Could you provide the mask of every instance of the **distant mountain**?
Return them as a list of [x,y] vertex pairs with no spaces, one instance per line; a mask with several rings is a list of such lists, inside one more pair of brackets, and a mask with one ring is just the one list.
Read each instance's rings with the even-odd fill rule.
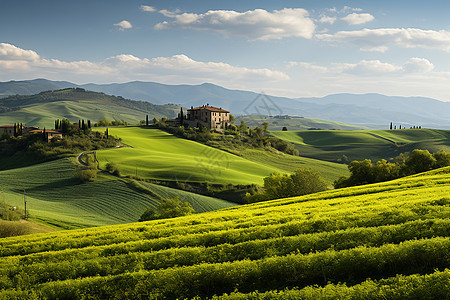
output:
[[169,103],[178,104],[186,107],[203,105],[207,103],[230,110],[234,115],[284,115],[299,116],[348,123],[373,128],[387,128],[392,121],[396,126],[419,126],[433,128],[450,129],[450,103],[444,102],[429,98],[413,97],[396,97],[377,94],[339,94],[331,95],[321,98],[290,98],[261,95],[253,92],[238,90],[232,90],[208,83],[197,85],[168,85],[151,82],[132,82],[117,84],[94,84],[78,85],[68,82],[56,82],[42,79],[20,82],[16,81],[0,83],[0,95],[30,94],[55,88],[80,87],[90,90],[137,100],[149,101],[155,104],[165,104]]
[[68,88],[60,90],[43,92],[33,95],[16,95],[0,99],[0,125],[18,123],[24,123],[30,126],[35,126],[52,128],[55,119],[59,119],[66,118],[73,122],[82,119],[89,119],[95,122],[103,118],[110,120],[119,120],[134,124],[136,124],[148,114],[150,119],[155,118],[167,117],[171,118],[176,117],[180,109],[180,106],[174,105],[157,105],[144,101],[135,101],[126,99],[120,96],[110,96],[103,93],[88,91],[81,88]]

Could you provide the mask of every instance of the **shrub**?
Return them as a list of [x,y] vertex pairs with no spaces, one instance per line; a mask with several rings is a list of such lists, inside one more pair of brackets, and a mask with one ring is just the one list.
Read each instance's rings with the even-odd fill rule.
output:
[[86,183],[87,182],[92,181],[96,178],[98,169],[96,164],[91,162],[90,163],[88,159],[89,164],[85,166],[82,166],[78,167],[75,171],[75,175],[82,183]]
[[120,176],[120,172],[118,167],[114,162],[111,162],[107,163],[105,167],[106,167],[106,171],[116,176]]
[[275,199],[298,196],[314,193],[326,190],[327,186],[324,180],[320,174],[313,170],[308,168],[309,169],[297,169],[292,175],[284,174],[274,173],[264,179],[264,192],[255,194],[251,196],[245,195],[249,202],[257,202],[266,200]]
[[4,220],[13,221],[17,221],[21,219],[24,215],[24,211],[20,208],[11,206],[7,204],[3,201],[4,202],[0,202],[0,219]]
[[23,235],[31,233],[31,229],[28,223],[22,223],[18,221],[10,221],[0,220],[0,238],[10,237],[15,236]]
[[162,199],[156,210],[150,208],[145,211],[140,217],[139,221],[145,221],[157,219],[162,219],[178,217],[188,215],[195,213],[195,211],[192,206],[189,202],[181,202],[178,196],[171,199]]

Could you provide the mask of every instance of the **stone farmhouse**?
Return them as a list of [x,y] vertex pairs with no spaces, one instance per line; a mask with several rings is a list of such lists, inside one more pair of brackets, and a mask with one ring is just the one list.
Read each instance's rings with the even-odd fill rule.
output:
[[230,112],[221,108],[218,108],[207,104],[196,108],[192,107],[188,110],[186,115],[184,116],[182,110],[179,117],[181,125],[188,127],[205,127],[209,130],[222,131],[226,129],[230,126]]
[[4,126],[0,126],[0,137],[4,135],[5,134],[7,134],[9,136],[13,136],[14,134],[14,130],[15,126],[13,125],[2,125]]
[[[9,136],[14,136],[14,133],[15,127],[17,131],[17,129],[18,125],[14,126],[15,125],[2,125],[4,126],[0,126],[0,137],[4,135],[5,134]],[[43,134],[44,130],[34,126],[28,127],[22,126],[22,132],[24,135],[27,134],[31,134],[38,133]],[[52,130],[45,130],[46,137],[48,141],[49,141],[55,137],[63,138],[62,137],[62,133],[58,131]]]

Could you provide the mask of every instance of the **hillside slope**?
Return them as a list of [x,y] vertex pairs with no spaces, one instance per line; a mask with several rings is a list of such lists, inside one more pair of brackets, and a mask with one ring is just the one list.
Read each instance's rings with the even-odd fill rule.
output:
[[124,143],[131,146],[118,149],[103,150],[96,152],[102,168],[109,162],[116,162],[123,174],[138,175],[146,178],[173,181],[203,182],[229,184],[263,184],[263,178],[274,172],[287,173],[301,167],[310,167],[316,169],[331,183],[340,176],[347,174],[347,168],[343,165],[287,155],[269,153],[263,150],[244,150],[241,157],[203,144],[177,137],[158,129],[147,129],[135,127],[127,128],[110,128],[110,134],[120,137]]
[[337,122],[315,119],[301,117],[287,116],[279,117],[279,116],[249,115],[245,116],[240,116],[236,117],[234,124],[239,125],[243,121],[250,127],[254,127],[261,126],[264,122],[268,122],[268,130],[273,131],[281,131],[285,126],[288,131],[309,130],[313,129],[344,130],[355,130],[368,129],[364,127]]
[[63,229],[79,228],[136,222],[146,208],[155,208],[160,202],[154,194],[164,198],[171,198],[179,196],[181,201],[189,201],[197,212],[204,212],[233,206],[236,205],[226,201],[150,184],[146,184],[147,192],[138,188],[132,182],[105,175],[101,176],[95,181],[82,184],[74,175],[76,167],[72,159],[62,159],[28,167],[9,170],[0,171],[0,190],[6,202],[12,205],[23,207],[25,194],[31,219]]
[[89,119],[95,122],[103,118],[110,120],[118,120],[128,122],[134,124],[138,124],[148,114],[150,118],[175,117],[181,107],[173,105],[155,105],[148,102],[127,100],[121,97],[111,96],[100,93],[88,91],[78,88],[43,92],[39,94],[28,96],[13,96],[0,99],[0,124],[26,123],[29,126],[35,126],[52,128],[55,119],[59,119],[66,118],[73,122],[83,119]]
[[0,241],[0,297],[46,297],[52,299],[69,297],[73,299],[92,298],[138,299],[211,297],[215,295],[227,299],[237,299],[260,296],[283,299],[287,297],[311,299],[324,298],[377,298],[416,299],[425,296],[438,299],[445,298],[450,292],[449,278],[450,234],[450,167],[388,182],[242,206],[219,211],[172,219],[4,239]]
[[404,152],[409,152],[415,149],[426,149],[433,153],[442,150],[450,152],[450,131],[446,130],[424,129],[403,129],[401,130],[373,130],[351,131],[341,131],[317,130],[282,132],[272,132],[271,134],[281,139],[294,143],[302,156],[329,161],[335,161],[342,158],[343,155],[347,156],[349,161],[356,160],[362,160],[368,158],[374,161],[393,158]]

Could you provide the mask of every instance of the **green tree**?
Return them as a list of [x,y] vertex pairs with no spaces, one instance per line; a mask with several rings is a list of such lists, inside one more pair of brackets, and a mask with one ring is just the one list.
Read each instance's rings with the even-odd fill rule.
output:
[[318,192],[326,190],[327,186],[324,180],[320,174],[313,170],[308,168],[296,170],[292,175],[284,174],[274,173],[264,179],[264,192],[267,199],[274,199],[304,195]]
[[282,127],[282,131],[288,131],[287,127]]
[[407,158],[405,163],[406,165],[407,174],[414,174],[431,170],[436,163],[437,162],[435,158],[430,154],[428,150],[422,150],[416,149],[411,152],[411,153],[408,158]]
[[244,123],[246,122],[242,121],[241,122],[239,126],[239,129],[240,133],[248,133],[248,126]]
[[178,196],[170,199],[162,199],[156,210],[151,208],[146,210],[140,217],[139,221],[146,221],[156,219],[161,219],[178,217],[188,215],[195,213],[195,211],[192,206],[189,202],[181,202]]
[[450,154],[445,152],[446,151],[441,150],[433,154],[433,158],[434,157],[436,161],[434,165],[434,168],[440,168],[450,166]]

